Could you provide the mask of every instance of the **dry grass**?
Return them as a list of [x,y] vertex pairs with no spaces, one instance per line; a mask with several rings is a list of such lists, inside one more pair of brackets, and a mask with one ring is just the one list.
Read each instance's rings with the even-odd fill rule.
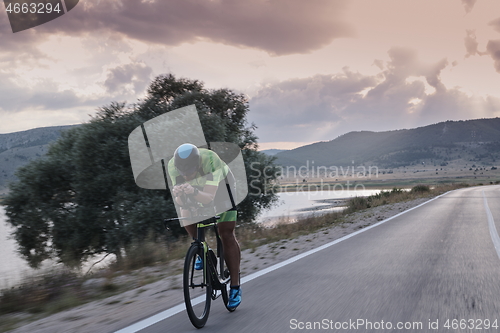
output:
[[56,270],[39,275],[26,277],[19,286],[6,290],[3,290],[0,299],[0,314],[19,312],[39,313],[43,312],[50,313],[54,313],[70,307],[82,304],[80,297],[82,293],[82,281],[74,272],[67,270]]
[[437,196],[448,191],[469,186],[466,184],[448,184],[446,185],[440,185],[432,188],[427,185],[415,185],[410,191],[406,191],[395,188],[390,191],[383,191],[378,194],[367,197],[357,197],[349,200],[348,207],[344,213],[351,213],[373,207],[389,204],[413,200],[421,198]]
[[271,228],[268,228],[257,226],[250,228],[238,229],[237,236],[239,242],[242,249],[254,249],[262,245],[286,239],[293,239],[300,236],[314,232],[322,228],[336,224],[342,223],[343,213],[334,212],[316,216],[314,215],[298,219],[296,222],[291,222],[285,219]]
[[108,271],[112,273],[119,271],[120,272],[128,272],[145,267],[168,263],[173,260],[181,259],[185,256],[185,252],[191,241],[185,236],[176,241],[168,242],[158,242],[150,240],[134,243],[126,249],[124,259],[119,262],[115,261],[108,267]]

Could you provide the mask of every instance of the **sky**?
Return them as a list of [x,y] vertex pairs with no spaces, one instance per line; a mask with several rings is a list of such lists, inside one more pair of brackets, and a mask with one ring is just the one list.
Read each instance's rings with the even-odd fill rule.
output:
[[289,149],[319,141],[328,141],[351,131],[383,131],[423,126],[443,121],[500,117],[500,2],[495,0],[170,0],[80,0],[77,6],[65,15],[43,25],[13,34],[4,8],[0,6],[0,134],[40,127],[75,124],[89,121],[98,108],[116,101],[136,102],[144,97],[148,84],[158,75],[171,73],[178,77],[201,80],[209,89],[228,88],[247,96],[250,108],[247,121],[255,124],[261,149]]

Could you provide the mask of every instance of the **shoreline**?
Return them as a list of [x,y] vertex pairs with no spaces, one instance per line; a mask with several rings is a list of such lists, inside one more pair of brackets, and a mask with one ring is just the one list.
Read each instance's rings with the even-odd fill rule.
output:
[[[363,188],[357,190],[371,190],[375,189],[386,190],[390,190],[394,188],[410,188],[417,185],[448,184],[455,184],[466,183],[470,185],[476,184],[481,182],[493,184],[500,184],[500,174],[492,172],[491,174],[479,175],[456,175],[432,177],[428,175],[421,177],[395,178],[380,175],[377,179],[359,177],[346,177],[333,180],[332,178],[313,178],[305,177],[306,183],[298,179],[281,181],[275,184],[269,184],[269,192],[274,188],[285,188],[285,191],[275,191],[275,193],[313,192],[318,191],[338,192],[355,191],[356,185]],[[339,190],[334,189],[336,185],[340,186]],[[347,189],[342,188],[348,185]]]

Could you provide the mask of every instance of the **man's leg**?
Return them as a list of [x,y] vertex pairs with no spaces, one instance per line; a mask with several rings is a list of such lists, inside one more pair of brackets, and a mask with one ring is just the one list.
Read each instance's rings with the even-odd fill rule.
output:
[[219,232],[222,241],[224,253],[225,260],[231,275],[231,285],[240,285],[239,277],[239,273],[241,257],[241,253],[239,244],[236,239],[235,234],[235,230],[236,222],[221,222],[218,224]]
[[196,224],[192,224],[185,226],[185,228],[191,238],[195,239],[197,235],[197,231]]
[[[196,224],[188,224],[190,225],[186,225],[185,228],[191,238],[195,239],[197,235],[197,231]],[[191,217],[191,211],[186,209],[182,209],[181,207],[181,217]],[[187,220],[186,221],[187,223]]]

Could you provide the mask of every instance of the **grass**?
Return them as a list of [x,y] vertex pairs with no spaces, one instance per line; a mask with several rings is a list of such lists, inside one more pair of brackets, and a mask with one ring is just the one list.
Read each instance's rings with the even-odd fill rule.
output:
[[[81,286],[82,282],[75,273],[67,270],[49,272],[42,275],[26,277],[19,286],[7,290],[3,290],[0,299],[0,314],[12,313],[21,311],[33,314],[43,312],[52,313],[81,304],[78,300],[82,291]],[[52,305],[56,303],[58,304],[57,308]],[[52,301],[57,300],[57,302]]]
[[1,324],[0,327],[0,333],[6,332],[12,330],[16,328],[18,323],[21,319],[16,317],[12,317],[7,316],[3,317],[2,318]]
[[442,194],[449,191],[470,186],[469,184],[463,183],[458,184],[449,184],[439,185],[435,187],[431,187],[428,185],[415,185],[410,191],[406,191],[395,188],[390,191],[383,191],[378,194],[366,197],[357,197],[352,199],[348,202],[348,206],[345,212],[347,213],[351,213],[362,210],[383,205],[413,200],[421,198],[432,197]]
[[[17,319],[11,314],[22,313],[32,314],[34,319],[42,315],[47,315],[62,311],[97,299],[102,299],[119,293],[131,288],[126,286],[119,286],[113,283],[113,278],[123,274],[135,274],[136,270],[145,267],[158,266],[165,267],[170,263],[183,258],[191,241],[186,236],[173,243],[166,244],[149,241],[134,244],[126,250],[127,254],[121,262],[115,262],[111,264],[107,268],[91,277],[106,278],[106,283],[99,286],[97,290],[89,291],[84,286],[84,282],[90,277],[67,270],[60,270],[37,276],[26,277],[20,285],[0,292],[0,333],[8,327],[12,327],[24,319]],[[468,184],[446,184],[433,187],[424,184],[415,186],[408,192],[397,188],[367,197],[358,197],[350,199],[346,209],[341,212],[333,212],[321,215],[301,218],[294,224],[285,219],[272,228],[263,227],[256,224],[243,225],[235,230],[242,250],[251,249],[254,253],[256,248],[262,245],[281,241],[283,245],[302,235],[310,234],[324,228],[343,224],[348,214],[383,205],[435,196],[454,189],[469,186]],[[138,276],[139,286],[154,282],[166,276],[147,276]],[[206,236],[208,242],[214,244],[214,233],[208,232]],[[173,269],[170,274],[180,274],[180,269]],[[139,289],[138,294],[143,290]]]

